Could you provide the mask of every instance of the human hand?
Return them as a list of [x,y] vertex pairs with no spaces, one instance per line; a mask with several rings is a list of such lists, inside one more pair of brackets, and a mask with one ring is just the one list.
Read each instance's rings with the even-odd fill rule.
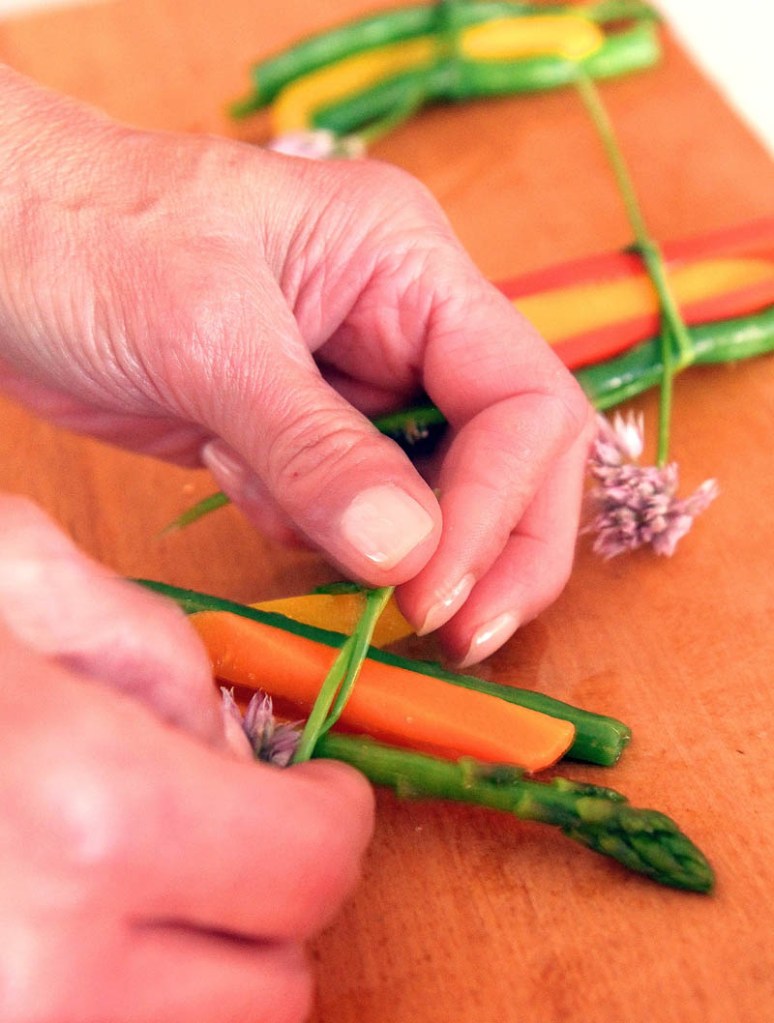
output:
[[[24,127],[14,129],[18,152],[4,177],[12,199],[3,220],[3,294],[0,380],[10,392],[59,423],[187,464],[205,464],[257,525],[278,538],[299,534],[348,574],[374,585],[397,584],[402,610],[421,631],[437,630],[450,658],[465,666],[485,657],[559,594],[572,565],[586,451],[593,427],[589,406],[570,375],[506,300],[473,267],[426,189],[396,169],[369,161],[320,163],[287,158],[227,140],[139,132],[117,125],[69,102],[46,97],[14,78],[5,90],[6,108],[27,110]],[[410,403],[420,390],[425,390],[451,423],[451,439],[427,483],[395,445],[378,434],[365,418]]]
[[206,701],[200,669],[207,662],[195,636],[173,606],[88,564],[29,502],[11,497],[0,501],[0,656],[4,668],[0,699],[0,901],[0,1018],[4,1021],[147,1023],[221,1023],[226,1019],[298,1023],[308,1014],[311,983],[301,944],[324,925],[354,884],[372,821],[371,791],[363,778],[343,765],[317,762],[283,770],[236,757],[226,749],[215,700]]

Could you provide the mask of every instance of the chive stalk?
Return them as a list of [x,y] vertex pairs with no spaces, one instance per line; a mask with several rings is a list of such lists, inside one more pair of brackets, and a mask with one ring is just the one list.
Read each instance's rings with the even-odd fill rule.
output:
[[338,720],[350,695],[368,652],[374,629],[380,615],[393,592],[394,587],[384,587],[366,591],[366,605],[354,631],[346,638],[321,686],[317,697],[302,732],[298,748],[293,759],[296,763],[309,760],[313,754],[317,742]]
[[668,275],[661,249],[648,230],[632,179],[619,145],[611,122],[596,86],[590,77],[579,66],[576,81],[577,91],[597,133],[610,165],[635,241],[634,247],[642,259],[658,297],[662,318],[660,354],[662,369],[661,375],[657,459],[658,466],[664,466],[668,459],[674,376],[676,372],[690,365],[695,358],[690,335],[679,309]]

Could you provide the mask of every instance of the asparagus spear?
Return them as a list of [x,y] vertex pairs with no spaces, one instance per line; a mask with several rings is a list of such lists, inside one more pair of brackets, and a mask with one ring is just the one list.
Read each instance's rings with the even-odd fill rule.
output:
[[375,783],[393,788],[399,796],[438,798],[474,803],[513,814],[519,818],[557,826],[566,836],[662,884],[701,893],[711,892],[715,876],[705,857],[668,816],[657,811],[633,807],[623,795],[609,788],[576,782],[557,777],[547,782],[530,781],[519,768],[481,763],[468,758],[453,762],[380,744],[373,740],[329,732],[318,740],[313,756],[348,762]]

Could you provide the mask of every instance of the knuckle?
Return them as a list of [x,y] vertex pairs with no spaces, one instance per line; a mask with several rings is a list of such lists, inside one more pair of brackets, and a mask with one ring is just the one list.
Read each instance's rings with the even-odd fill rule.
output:
[[366,427],[342,419],[340,412],[322,406],[297,408],[288,416],[268,448],[266,459],[267,484],[281,503],[290,496],[292,502],[310,497],[320,491],[321,487],[346,469],[373,459],[374,445],[380,441],[378,435]]
[[587,436],[593,427],[594,421],[594,411],[587,397],[578,382],[569,372],[563,371],[555,392],[556,399],[559,404],[561,429],[564,434],[573,438]]
[[433,206],[437,205],[429,189],[411,173],[396,165],[372,160],[368,160],[347,165],[343,183],[349,187],[352,181],[357,179],[363,194],[371,202],[375,193],[383,193],[394,198],[404,209],[406,203],[417,200],[426,201]]
[[397,166],[373,160],[352,162],[340,168],[337,183],[337,203],[329,208],[346,213],[355,229],[368,235],[398,237],[397,232],[408,232],[402,243],[420,248],[428,248],[428,235],[439,229],[447,240],[451,238],[451,232],[446,215],[428,187],[409,172]]
[[120,792],[110,787],[103,775],[82,765],[65,762],[39,783],[38,798],[48,823],[49,841],[57,850],[58,860],[61,872],[84,891],[100,888],[105,875],[121,869],[125,861],[128,844],[128,818]]

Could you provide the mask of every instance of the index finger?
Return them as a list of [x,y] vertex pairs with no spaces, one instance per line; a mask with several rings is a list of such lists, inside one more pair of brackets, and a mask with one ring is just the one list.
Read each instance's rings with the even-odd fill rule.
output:
[[[437,550],[421,572],[399,590],[402,610],[424,633],[439,628],[463,606],[477,582],[485,577],[502,554],[537,492],[560,466],[567,506],[552,522],[561,556],[548,562],[546,575],[537,579],[547,602],[557,589],[557,580],[566,576],[573,549],[565,534],[576,531],[580,488],[585,462],[584,445],[577,443],[590,423],[590,406],[574,379],[534,329],[498,291],[472,270],[459,276],[454,293],[435,303],[424,356],[424,387],[452,425],[453,438],[442,465],[438,482],[444,529]],[[501,637],[505,639],[521,620],[523,610],[516,599],[509,612],[514,626]],[[542,603],[541,594],[532,594],[531,605]]]

